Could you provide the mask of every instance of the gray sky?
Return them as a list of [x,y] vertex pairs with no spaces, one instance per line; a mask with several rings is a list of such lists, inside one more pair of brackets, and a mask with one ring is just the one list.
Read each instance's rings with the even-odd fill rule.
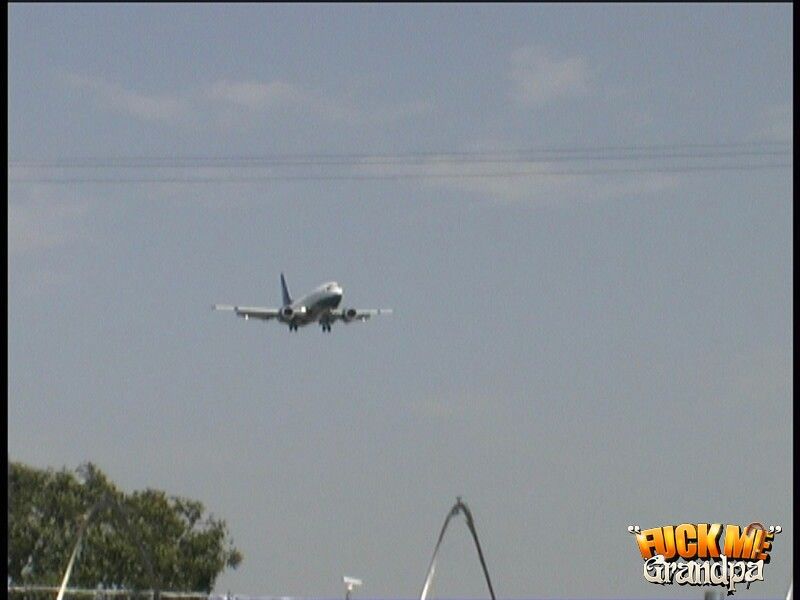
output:
[[[13,182],[43,172],[12,166],[9,190],[9,456],[33,465],[72,468],[90,459],[127,490],[150,486],[199,499],[227,522],[245,562],[218,580],[217,592],[340,597],[342,573],[363,577],[362,597],[414,597],[420,590],[438,529],[458,493],[472,508],[497,594],[504,597],[698,597],[701,590],[648,585],[628,524],[650,527],[683,521],[782,524],[764,581],[736,597],[781,597],[789,584],[791,564],[792,280],[792,169],[355,180],[121,184]],[[9,10],[9,153],[12,160],[98,157],[437,152],[792,140],[792,36],[791,5],[635,6],[380,6],[12,5]],[[211,303],[278,304],[281,269],[295,295],[332,278],[345,285],[345,305],[394,307],[395,315],[362,325],[335,326],[332,335],[244,321],[209,310]],[[433,595],[481,597],[486,593],[466,527],[457,523],[444,543]],[[499,173],[509,165],[458,165],[450,173]],[[122,177],[128,172],[89,169],[83,176]],[[440,166],[424,163],[417,172],[441,174]]]

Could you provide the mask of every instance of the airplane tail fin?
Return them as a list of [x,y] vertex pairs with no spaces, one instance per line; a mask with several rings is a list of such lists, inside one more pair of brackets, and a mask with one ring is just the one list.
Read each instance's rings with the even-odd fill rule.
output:
[[281,281],[283,301],[284,306],[291,305],[292,301],[285,279],[283,273],[281,273]]

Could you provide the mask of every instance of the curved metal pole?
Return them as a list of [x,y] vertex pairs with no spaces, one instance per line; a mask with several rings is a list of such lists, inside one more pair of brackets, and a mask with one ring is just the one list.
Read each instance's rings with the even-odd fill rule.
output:
[[435,571],[437,555],[446,530],[452,517],[459,513],[458,502],[451,510],[446,518],[435,546],[423,588],[421,593],[420,600],[426,600],[427,594],[429,590],[433,577]]
[[86,513],[78,532],[78,539],[74,548],[65,572],[56,600],[62,600],[78,553],[86,530],[97,511],[106,506],[112,509],[118,521],[122,523],[134,539],[150,580],[153,593],[154,600],[158,600],[160,593],[160,585],[157,579],[150,559],[141,541],[131,528],[129,516],[126,509],[108,495],[104,495],[101,499],[96,502]]
[[93,510],[92,508],[85,516],[84,521],[79,528],[78,539],[72,553],[59,589],[56,600],[62,600],[72,571],[73,566],[79,550],[82,540],[84,534]]
[[495,600],[495,595],[488,571],[477,534],[474,524],[474,521],[471,512],[467,506],[459,500],[459,502],[466,517],[468,526],[473,537],[486,581],[492,600]]
[[489,591],[492,600],[496,600],[493,588],[474,524],[474,522],[471,512],[465,503],[461,499],[461,497],[457,497],[457,502],[451,509],[446,518],[437,541],[422,591],[420,596],[420,600],[426,600],[433,578],[435,572],[437,555],[446,530],[449,524],[450,520],[460,512],[464,512],[468,526],[472,535],[478,554]]

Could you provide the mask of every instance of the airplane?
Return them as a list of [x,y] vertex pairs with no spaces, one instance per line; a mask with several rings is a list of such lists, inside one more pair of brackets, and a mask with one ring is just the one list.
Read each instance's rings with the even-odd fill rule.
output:
[[237,316],[246,319],[260,319],[266,321],[273,319],[288,325],[290,331],[297,331],[299,327],[305,326],[314,322],[319,322],[323,332],[330,332],[332,324],[339,320],[345,323],[356,321],[365,321],[373,316],[392,313],[392,309],[373,309],[339,308],[343,295],[343,288],[335,281],[324,283],[309,293],[293,301],[289,292],[284,275],[280,276],[282,291],[283,305],[278,308],[237,306],[217,304],[213,305],[214,310],[234,311]]

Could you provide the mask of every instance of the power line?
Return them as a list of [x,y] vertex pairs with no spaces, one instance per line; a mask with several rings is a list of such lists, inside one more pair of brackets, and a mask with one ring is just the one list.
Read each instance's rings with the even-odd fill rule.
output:
[[131,160],[117,161],[111,159],[104,161],[87,162],[83,161],[19,162],[10,163],[10,167],[37,168],[102,169],[114,168],[147,169],[156,168],[165,169],[211,167],[211,168],[256,168],[268,166],[367,166],[375,165],[422,166],[433,164],[508,164],[517,163],[540,164],[567,162],[602,161],[641,161],[680,158],[721,158],[766,156],[770,157],[787,156],[791,155],[790,150],[782,151],[746,151],[690,153],[684,152],[641,154],[625,154],[607,155],[597,154],[546,156],[541,157],[520,155],[508,157],[493,156],[467,157],[433,156],[429,158],[400,158],[338,159],[271,159],[263,158],[243,159],[189,160],[185,159],[136,161]]
[[[358,181],[529,177],[534,176],[569,176],[632,173],[674,173],[728,171],[750,171],[791,167],[792,141],[738,141],[733,142],[567,147],[538,147],[525,149],[387,153],[278,154],[227,156],[167,156],[65,157],[53,159],[21,159],[9,161],[10,170],[20,172],[10,177],[10,183],[68,184],[75,183],[125,184],[136,183],[216,183],[302,181]],[[465,170],[460,167],[477,167],[490,165],[512,165],[517,168],[494,170],[481,169]],[[431,169],[444,166],[459,167],[455,170],[440,172]],[[401,170],[369,171],[373,167],[394,167]],[[268,169],[262,173],[252,173],[257,169]],[[539,165],[540,169],[520,168]],[[209,169],[222,171],[208,173]]]
[[81,166],[141,163],[154,164],[167,162],[178,163],[203,162],[241,162],[313,160],[348,160],[356,162],[374,160],[405,160],[419,158],[498,157],[552,154],[575,155],[613,152],[663,153],[669,151],[692,150],[721,151],[727,149],[739,149],[744,152],[763,153],[776,152],[782,154],[791,153],[792,141],[743,141],[704,143],[682,143],[638,145],[572,146],[533,147],[512,149],[451,151],[441,150],[416,151],[395,153],[278,153],[258,155],[206,156],[197,155],[179,156],[162,156],[68,157],[45,159],[16,159],[8,161],[10,166]]
[[749,163],[714,165],[690,165],[617,168],[553,170],[533,170],[490,172],[410,173],[352,174],[282,174],[249,176],[245,175],[230,175],[207,177],[129,177],[121,178],[77,176],[61,177],[48,177],[34,176],[9,178],[10,183],[66,184],[71,183],[125,184],[138,183],[241,183],[293,181],[371,181],[394,180],[448,179],[529,177],[536,176],[582,176],[629,173],[679,173],[727,171],[751,171],[790,168],[794,165],[789,162],[755,164]]
[[10,167],[67,168],[176,168],[198,166],[243,167],[260,166],[309,166],[381,164],[486,163],[552,162],[601,160],[652,160],[670,158],[717,158],[751,156],[787,156],[792,153],[791,142],[738,142],[711,144],[667,144],[644,146],[617,146],[570,148],[536,148],[488,151],[428,151],[401,153],[275,154],[261,155],[219,156],[154,156],[80,157],[48,159],[20,159],[8,161]]

